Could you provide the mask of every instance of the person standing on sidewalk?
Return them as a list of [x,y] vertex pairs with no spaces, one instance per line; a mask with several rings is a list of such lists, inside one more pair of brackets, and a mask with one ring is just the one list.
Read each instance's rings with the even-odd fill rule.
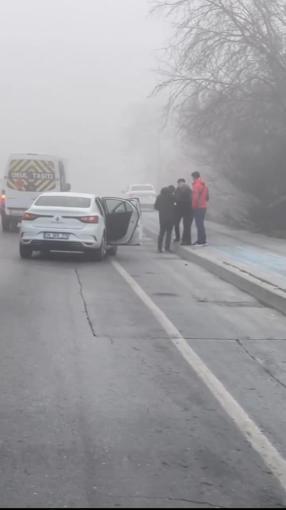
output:
[[202,180],[199,172],[196,171],[192,173],[193,180],[192,191],[192,202],[194,217],[197,229],[197,241],[193,244],[205,246],[207,242],[205,227],[205,219],[209,197],[209,191],[207,186],[203,180]]
[[174,225],[175,204],[174,187],[172,186],[162,188],[161,193],[157,197],[154,207],[159,213],[159,218],[160,230],[158,238],[158,252],[162,253],[162,247],[165,239],[165,252],[171,252],[170,246],[173,227]]
[[180,242],[180,225],[182,219],[183,221],[183,232],[181,244],[184,245],[191,245],[191,227],[193,219],[192,202],[192,191],[190,187],[186,183],[185,179],[182,178],[177,180],[177,188],[175,194],[176,205],[175,212],[175,242]]

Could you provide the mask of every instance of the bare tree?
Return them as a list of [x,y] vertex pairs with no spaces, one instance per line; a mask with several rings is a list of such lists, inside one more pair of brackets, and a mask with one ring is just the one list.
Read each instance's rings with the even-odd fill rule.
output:
[[[165,57],[165,63],[160,70],[164,78],[158,88],[170,87],[172,92],[170,97],[172,106],[192,97],[203,106],[214,93],[231,94],[236,91],[249,93],[253,85],[259,82],[276,92],[282,76],[284,82],[286,71],[285,45],[284,34],[286,24],[285,11],[285,2],[281,0],[228,0],[155,0],[155,10],[163,9],[168,16],[174,15],[175,21],[175,34]],[[280,100],[285,104],[283,95]]]
[[[174,111],[184,136],[195,138],[208,147],[215,164],[240,186],[252,186],[254,193],[270,202],[282,192],[286,194],[286,174],[283,159],[286,155],[285,147],[286,133],[286,0],[154,0],[153,12],[161,12],[172,21],[174,28],[173,36],[163,56],[159,71],[162,78],[155,91],[168,90],[168,111]],[[279,176],[279,189],[269,189],[268,175],[270,165],[273,174]],[[259,177],[260,186],[256,185]]]

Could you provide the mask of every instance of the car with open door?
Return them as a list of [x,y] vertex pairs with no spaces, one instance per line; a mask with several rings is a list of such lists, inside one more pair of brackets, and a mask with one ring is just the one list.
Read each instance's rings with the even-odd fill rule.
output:
[[136,201],[114,197],[101,197],[94,194],[72,193],[60,193],[43,193],[35,200],[30,208],[23,214],[20,231],[20,257],[25,258],[30,258],[35,250],[45,253],[52,251],[79,252],[88,254],[96,260],[102,260],[107,252],[115,254],[118,246],[127,245],[137,245],[141,243],[142,230],[140,218],[141,213]]

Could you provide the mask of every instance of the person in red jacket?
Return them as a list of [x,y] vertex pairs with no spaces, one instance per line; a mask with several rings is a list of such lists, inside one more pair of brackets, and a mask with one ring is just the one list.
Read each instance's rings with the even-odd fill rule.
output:
[[199,172],[197,171],[192,173],[193,180],[192,191],[192,204],[194,217],[197,229],[197,233],[198,237],[195,245],[206,245],[207,241],[204,220],[205,222],[205,217],[207,208],[207,204],[209,199],[209,193],[208,188],[204,181],[202,180]]

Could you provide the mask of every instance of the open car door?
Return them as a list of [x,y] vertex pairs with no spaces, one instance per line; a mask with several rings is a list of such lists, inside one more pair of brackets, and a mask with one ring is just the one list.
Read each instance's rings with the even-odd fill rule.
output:
[[141,206],[139,198],[135,197],[127,199],[136,206],[139,212],[141,218],[142,212]]
[[136,201],[114,197],[101,197],[100,201],[105,210],[106,220],[106,224],[107,244],[112,245],[141,245],[141,240],[142,232],[140,218],[141,214],[140,209],[136,203]]

